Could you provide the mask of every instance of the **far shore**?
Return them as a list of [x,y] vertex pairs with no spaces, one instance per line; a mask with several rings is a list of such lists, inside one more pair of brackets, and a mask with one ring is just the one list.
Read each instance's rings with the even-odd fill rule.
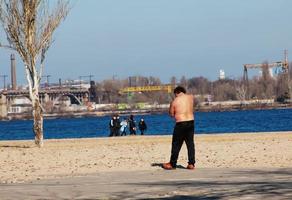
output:
[[[168,113],[168,108],[162,107],[164,108],[150,109],[122,109],[100,110],[67,112],[44,113],[44,119],[69,118],[95,117],[100,116],[110,116],[114,113],[121,115],[140,114],[138,115],[153,114],[164,113]],[[203,105],[197,105],[195,108],[195,112],[216,112],[229,111],[252,110],[257,110],[280,109],[292,109],[292,104],[283,104],[277,103],[275,104],[252,104],[248,105],[248,104],[244,105],[239,104],[233,105],[226,104],[207,105],[209,104]],[[32,113],[21,113],[19,114],[15,113],[11,114],[4,118],[0,118],[0,120],[4,121],[9,120],[32,120]]]
[[[104,138],[68,139],[59,139],[45,140],[44,147],[40,148],[36,147],[32,140],[8,141],[0,141],[0,179],[1,183],[8,183],[25,182],[43,179],[53,179],[67,177],[85,176],[96,173],[101,173],[111,171],[122,171],[161,170],[161,163],[169,161],[171,144],[171,136],[128,136],[124,137]],[[196,168],[284,168],[292,166],[292,131],[287,132],[253,133],[216,134],[208,135],[195,135],[196,155]],[[181,151],[178,163],[179,166],[184,167],[187,163],[187,154],[185,144]]]

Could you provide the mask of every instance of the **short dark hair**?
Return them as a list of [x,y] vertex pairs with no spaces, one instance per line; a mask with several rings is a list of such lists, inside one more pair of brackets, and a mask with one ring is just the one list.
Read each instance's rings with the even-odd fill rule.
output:
[[186,93],[186,89],[185,88],[181,86],[177,86],[174,90],[174,94],[178,94],[182,92],[182,93]]

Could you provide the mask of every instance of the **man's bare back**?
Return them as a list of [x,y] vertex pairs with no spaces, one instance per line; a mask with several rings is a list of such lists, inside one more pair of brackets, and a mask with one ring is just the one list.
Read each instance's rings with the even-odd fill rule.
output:
[[171,155],[169,163],[163,163],[162,167],[167,170],[171,170],[176,168],[177,161],[180,150],[184,141],[187,147],[188,153],[188,164],[186,168],[191,170],[195,169],[195,157],[194,134],[194,121],[193,104],[194,100],[193,99],[193,95],[186,94],[186,89],[181,86],[177,86],[174,90],[175,99],[171,102],[169,110],[170,115],[175,118],[176,122],[173,132],[172,142]]
[[186,94],[181,92],[182,93],[176,94],[176,95],[175,99],[171,102],[169,110],[169,114],[173,117],[175,118],[176,122],[189,121],[194,120],[193,105],[193,95]]

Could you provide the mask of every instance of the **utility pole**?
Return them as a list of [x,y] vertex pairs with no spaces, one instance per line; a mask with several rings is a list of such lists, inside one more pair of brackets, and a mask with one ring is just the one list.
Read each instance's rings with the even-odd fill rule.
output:
[[82,76],[79,76],[79,87],[81,90],[81,80]]
[[91,78],[95,76],[91,75],[87,75],[85,76],[79,76],[80,86],[81,88],[81,79],[84,78],[89,78],[89,85],[92,79]]
[[60,77],[59,79],[59,88],[63,87],[62,86],[62,82]]
[[89,80],[91,83],[91,78],[95,76],[91,75],[89,75]]
[[91,93],[92,89],[90,88],[92,88],[91,83],[91,79],[93,76],[94,75],[89,75],[89,82],[90,86],[89,95],[88,99],[90,103],[91,101]]
[[291,102],[292,96],[291,86],[290,79],[290,71],[289,67],[288,54],[288,50],[284,50],[284,73],[286,73],[287,78],[287,82],[289,97],[289,102]]
[[49,87],[49,77],[51,77],[51,75],[45,75],[41,77],[46,77],[46,83],[45,87]]
[[0,75],[0,77],[4,78],[3,79],[4,85],[3,84],[4,88],[2,89],[6,90],[6,79],[7,75]]
[[112,76],[112,80],[115,80],[117,76],[116,74]]
[[[90,75],[83,76],[79,76],[80,86],[80,90],[81,88],[81,79],[84,78],[89,78],[89,85],[91,82],[91,78],[94,77],[94,76],[90,74]],[[91,99],[90,94],[90,90],[89,92],[89,96],[88,97],[90,102],[90,97]]]

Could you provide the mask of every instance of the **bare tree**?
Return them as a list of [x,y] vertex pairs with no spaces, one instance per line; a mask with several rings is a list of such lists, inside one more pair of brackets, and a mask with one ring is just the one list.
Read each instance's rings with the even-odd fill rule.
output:
[[274,81],[271,76],[269,71],[269,67],[267,62],[264,62],[262,68],[262,75],[259,81],[261,88],[262,95],[260,95],[264,98],[272,98],[273,94]]
[[214,100],[217,101],[222,101],[235,100],[237,99],[236,94],[236,90],[234,82],[235,81],[230,79],[226,79],[224,80],[218,80],[214,82],[213,83],[213,90]]
[[160,79],[156,77],[150,76],[148,80],[149,80],[149,85],[153,85],[151,86],[155,85],[153,86],[161,85],[161,80]]
[[175,76],[172,76],[170,80],[170,84],[174,87],[176,86],[177,80]]
[[1,45],[1,47],[6,47],[17,51],[21,58],[24,64],[29,88],[29,95],[32,102],[34,123],[33,125],[33,129],[35,136],[35,142],[39,147],[43,147],[43,111],[40,103],[39,94],[39,86],[44,66],[45,55],[52,42],[52,37],[53,33],[59,25],[62,20],[67,16],[69,9],[69,2],[65,0],[58,0],[54,9],[49,8],[49,0],[0,0],[0,20],[7,37],[8,45]]
[[241,101],[242,104],[245,100],[246,96],[246,92],[247,92],[246,88],[242,83],[241,85],[237,85],[236,88],[236,95],[237,99]]
[[188,88],[189,92],[191,90],[196,94],[204,95],[209,93],[210,91],[210,84],[208,80],[208,79],[205,78],[201,76],[202,77],[195,77],[191,78],[187,81],[188,83]]
[[187,88],[187,80],[185,76],[182,76],[180,80],[180,85],[186,88]]

